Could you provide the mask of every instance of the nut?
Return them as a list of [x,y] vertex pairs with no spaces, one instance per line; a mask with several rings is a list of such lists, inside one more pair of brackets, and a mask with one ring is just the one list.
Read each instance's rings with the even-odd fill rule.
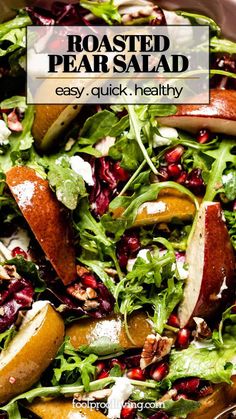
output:
[[193,334],[196,339],[209,338],[211,337],[212,333],[211,329],[209,327],[204,319],[199,317],[193,317],[194,322],[195,320],[196,326],[196,331],[193,332]]
[[16,269],[15,265],[7,265],[1,266],[0,264],[0,280],[6,280],[19,279],[21,278],[18,274],[16,270]]
[[170,352],[172,344],[173,344],[173,339],[165,336],[162,336],[158,334],[154,335],[155,334],[151,334],[146,337],[141,355],[140,365],[141,369],[143,369],[147,367],[147,366],[151,364],[159,361]]

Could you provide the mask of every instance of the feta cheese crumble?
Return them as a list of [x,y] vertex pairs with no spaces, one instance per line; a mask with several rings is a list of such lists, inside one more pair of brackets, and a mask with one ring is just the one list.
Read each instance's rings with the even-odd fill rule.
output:
[[4,145],[8,143],[8,139],[11,134],[11,132],[8,128],[4,120],[0,120],[0,145]]
[[94,185],[94,181],[92,175],[92,169],[90,164],[84,160],[79,156],[75,155],[77,156],[74,156],[70,157],[70,161],[71,169],[75,171],[76,173],[80,175],[89,186],[93,186]]
[[133,389],[133,387],[130,383],[129,379],[125,377],[118,377],[115,384],[112,388],[112,390],[111,394],[108,398],[108,413],[107,417],[111,419],[116,419],[120,418],[121,414],[122,407],[125,401],[129,398],[132,393]]
[[159,136],[157,133],[154,134],[153,139],[153,145],[154,149],[156,147],[167,146],[171,144],[171,139],[174,138],[178,138],[178,131],[174,128],[162,126],[163,127],[158,127]]

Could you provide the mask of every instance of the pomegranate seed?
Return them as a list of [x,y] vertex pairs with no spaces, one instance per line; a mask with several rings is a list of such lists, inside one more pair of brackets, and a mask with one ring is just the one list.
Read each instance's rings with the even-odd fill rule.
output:
[[186,181],[186,186],[190,189],[196,194],[198,195],[204,193],[205,187],[204,182],[202,178],[201,170],[199,169],[193,169],[188,175],[188,177]]
[[134,408],[130,402],[129,405],[126,401],[126,404],[122,407],[121,414],[121,419],[134,419],[136,415],[136,411],[135,406]]
[[96,364],[97,372],[97,374],[100,374],[104,369],[105,371],[105,368],[106,366],[104,362],[100,361],[99,360]]
[[110,366],[111,368],[115,366],[115,365],[119,365],[119,366],[121,370],[125,370],[126,366],[126,364],[121,362],[120,360],[115,358],[114,360],[113,358],[110,362]]
[[213,393],[213,387],[211,385],[207,384],[205,385],[200,389],[198,394],[199,398],[208,396],[209,395]]
[[118,180],[122,181],[126,181],[128,180],[130,176],[128,172],[124,169],[121,167],[119,162],[117,162],[116,164],[115,162],[114,169],[115,173],[117,178],[118,178]]
[[153,366],[151,369],[150,374],[151,378],[155,380],[156,381],[160,381],[167,375],[169,371],[169,367],[167,363],[163,362],[162,362],[156,366]]
[[158,170],[159,174],[159,180],[162,181],[167,181],[169,179],[169,175],[168,171],[166,167],[162,167]]
[[188,398],[186,394],[184,394],[180,393],[182,394],[177,394],[176,397],[175,395],[173,399],[176,401],[182,399],[183,399],[187,400]]
[[176,342],[175,341],[175,346],[180,349],[184,349],[188,347],[189,346],[191,333],[188,329],[184,328],[182,329],[180,329],[177,335]]
[[187,172],[183,171],[182,172],[178,178],[177,177],[176,182],[180,184],[184,184],[186,182],[187,178]]
[[203,130],[200,130],[197,136],[197,139],[198,143],[203,144],[209,141],[211,137],[211,135],[210,131],[206,129],[201,129]]
[[105,369],[106,370],[100,371],[102,372],[98,374],[97,377],[98,381],[99,379],[103,379],[109,377],[109,371]]
[[28,258],[26,257],[28,257],[26,252],[20,247],[15,247],[11,252],[12,257],[21,256],[26,259]]
[[127,377],[131,379],[136,380],[145,381],[145,372],[139,368],[134,368],[130,370],[127,373]]
[[177,390],[179,393],[179,391],[182,392],[189,394],[189,393],[191,394],[197,392],[200,384],[200,379],[198,378],[186,378],[174,384],[173,388]]
[[165,153],[165,159],[167,163],[177,163],[181,158],[184,152],[184,147],[180,145],[177,146],[171,149]]
[[127,254],[123,253],[124,254],[118,254],[118,259],[120,267],[124,269],[125,268],[126,268],[128,260],[128,258]]
[[161,410],[148,417],[148,419],[167,419],[170,417],[163,411]]
[[182,169],[181,165],[172,163],[168,165],[167,169],[170,176],[174,178],[178,178],[181,175]]
[[81,282],[87,289],[88,287],[91,288],[95,289],[99,286],[98,285],[97,281],[93,275],[89,274],[84,274],[81,278]]
[[168,325],[173,326],[171,327],[179,328],[180,326],[179,320],[176,314],[172,313],[169,318],[168,321]]

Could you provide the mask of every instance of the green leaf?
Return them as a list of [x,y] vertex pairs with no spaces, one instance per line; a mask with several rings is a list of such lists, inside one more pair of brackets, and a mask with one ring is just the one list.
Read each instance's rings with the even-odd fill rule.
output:
[[222,176],[222,180],[226,197],[231,201],[234,201],[232,200],[236,199],[236,169],[229,170],[228,173],[227,173]]
[[174,105],[166,105],[160,104],[162,105],[149,105],[148,110],[148,112],[151,117],[160,116],[165,116],[174,115],[177,111],[177,107]]
[[224,211],[224,215],[226,219],[226,222],[231,240],[233,246],[236,251],[236,211]]
[[79,348],[79,351],[87,355],[92,354],[94,354],[98,356],[103,356],[113,354],[124,351],[123,350],[123,348],[117,343],[112,342],[110,338],[106,336],[104,336],[94,341],[88,345],[84,345]]
[[169,373],[165,379],[174,382],[174,381],[181,378],[192,377],[198,377],[202,379],[208,380],[214,383],[218,383],[225,382],[229,384],[231,383],[231,378],[233,367],[231,361],[236,354],[236,339],[235,337],[231,339],[229,346],[221,348],[216,347],[211,341],[207,344],[205,348],[199,348],[192,344],[186,349],[181,351],[173,350],[170,356],[170,368]]
[[217,36],[210,38],[210,47],[212,52],[215,53],[222,52],[231,54],[235,54],[236,52],[236,43],[226,39],[218,38]]
[[40,276],[39,270],[37,266],[34,262],[26,260],[21,256],[18,256],[5,262],[4,263],[4,264],[15,265],[18,274],[32,282],[33,286],[34,286],[35,292],[41,292],[45,290],[46,286],[45,282],[44,281]]
[[137,169],[140,165],[140,164],[143,160],[143,155],[135,139],[127,138],[127,136],[124,136],[117,140],[114,145],[110,147],[109,151],[109,155],[113,160],[117,160],[120,161],[120,165],[125,169],[133,171]]
[[31,20],[28,14],[23,10],[19,10],[19,12],[17,16],[13,19],[0,24],[0,39],[7,33],[13,29],[18,29],[32,24]]
[[61,157],[49,166],[48,179],[50,184],[52,188],[55,188],[57,199],[65,205],[68,209],[73,210],[77,207],[78,200],[86,195],[86,190],[83,178],[73,170],[70,167],[69,160],[65,157]]
[[232,164],[234,167],[236,164],[236,155],[232,154],[232,150],[235,145],[235,140],[231,139],[225,139],[220,142],[219,147],[215,150],[209,150],[205,152],[208,156],[209,155],[215,159],[215,160],[212,166],[207,186],[206,193],[204,197],[204,201],[213,201],[215,197],[219,191],[222,186],[222,177],[223,173],[226,168],[228,163]]
[[102,19],[111,26],[114,22],[116,22],[120,23],[121,21],[121,16],[118,11],[118,7],[115,5],[113,0],[107,0],[103,2],[87,0],[81,0],[83,1],[79,4],[86,9],[87,9],[96,16]]
[[200,407],[200,403],[196,401],[192,400],[186,400],[182,398],[180,398],[180,399],[176,401],[172,400],[167,400],[163,402],[163,406],[162,409],[166,412],[170,414],[172,416],[180,418],[187,418],[188,414]]
[[96,143],[96,142],[109,134],[113,127],[117,122],[118,120],[114,113],[107,110],[105,110],[96,113],[87,119],[80,133],[79,143],[85,145],[92,145]]
[[2,333],[0,333],[0,349],[2,350],[6,350],[10,342],[13,338],[17,332],[15,326],[12,326],[7,330]]
[[1,108],[6,105],[7,109],[10,109],[12,105],[18,107],[25,109],[24,117],[21,123],[22,123],[23,128],[22,132],[16,133],[12,133],[9,138],[9,147],[6,153],[0,155],[0,168],[5,172],[13,165],[21,165],[30,160],[32,154],[35,158],[36,156],[35,152],[33,152],[32,145],[34,140],[33,139],[31,132],[32,125],[34,120],[34,107],[31,105],[26,105],[26,98],[22,96],[15,96],[1,102]]
[[3,410],[7,412],[9,419],[22,419],[22,417],[19,410],[17,401],[13,403],[10,403],[6,406],[3,409],[1,406],[1,410]]
[[114,377],[122,377],[123,375],[123,371],[121,369],[120,365],[116,364],[111,368],[111,369],[109,373],[109,376]]

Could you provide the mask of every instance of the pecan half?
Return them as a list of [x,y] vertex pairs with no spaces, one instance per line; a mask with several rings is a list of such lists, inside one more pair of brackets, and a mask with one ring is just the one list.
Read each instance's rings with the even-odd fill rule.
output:
[[173,339],[165,336],[162,336],[158,334],[154,335],[155,334],[151,334],[146,337],[141,355],[140,365],[141,369],[145,368],[149,365],[158,361],[159,361],[170,352],[172,344],[173,344]]

